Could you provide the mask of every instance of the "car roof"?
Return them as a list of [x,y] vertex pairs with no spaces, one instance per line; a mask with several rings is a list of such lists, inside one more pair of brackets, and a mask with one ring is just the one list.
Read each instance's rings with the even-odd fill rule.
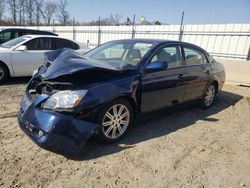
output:
[[49,37],[52,38],[50,37],[57,38],[62,38],[54,35],[44,35],[40,34],[42,35],[34,34],[30,34],[28,35],[24,35],[22,36],[27,36],[31,38],[35,38],[44,37]]
[[20,28],[9,28],[7,29],[0,30],[2,31],[0,32],[5,31],[21,31],[34,32],[47,33],[53,35],[58,35],[54,33],[49,31],[39,30],[32,29]]
[[134,38],[132,39],[124,39],[116,40],[114,41],[119,41],[123,42],[121,41],[127,42],[125,41],[130,42],[128,41],[135,42],[145,42],[158,43],[173,42],[180,42],[178,41],[171,40],[159,39],[150,39],[138,38]]
[[39,35],[33,34],[35,35],[22,35],[28,37],[29,38],[33,38],[31,39],[36,38],[44,37],[47,38],[56,38],[68,40],[78,44],[77,42],[70,39],[64,38],[58,36],[52,35]]
[[148,39],[138,38],[135,38],[131,39],[126,39],[116,40],[114,41],[127,42],[139,42],[137,43],[143,42],[141,43],[145,42],[154,43],[161,45],[159,44],[164,44],[171,43],[180,44],[192,47],[194,47],[207,53],[205,50],[198,46],[194,44],[186,42],[178,41],[174,40],[160,39]]

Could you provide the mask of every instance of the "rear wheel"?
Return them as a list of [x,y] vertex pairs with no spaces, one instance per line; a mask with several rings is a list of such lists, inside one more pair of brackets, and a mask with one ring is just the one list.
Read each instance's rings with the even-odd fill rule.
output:
[[216,94],[216,87],[214,83],[210,83],[212,84],[209,84],[201,100],[201,107],[205,109],[211,107],[212,103],[213,104]]
[[119,140],[124,137],[127,132],[132,125],[134,115],[133,110],[131,105],[127,100],[123,99],[117,99],[105,106],[99,115],[98,119],[100,124],[101,124],[101,128],[97,136],[97,139],[105,143],[110,143],[115,142]]
[[4,65],[1,63],[0,64],[0,83],[4,82],[8,77],[9,75],[8,68]]

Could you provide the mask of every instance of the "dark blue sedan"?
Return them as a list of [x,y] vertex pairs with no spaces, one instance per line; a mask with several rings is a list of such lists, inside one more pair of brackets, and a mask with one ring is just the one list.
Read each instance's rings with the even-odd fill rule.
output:
[[48,53],[46,61],[33,76],[28,84],[22,101],[18,119],[20,127],[31,139],[44,148],[58,148],[68,151],[80,151],[88,139],[93,135],[102,142],[109,143],[120,140],[133,125],[136,115],[194,100],[199,101],[201,108],[208,108],[212,105],[217,92],[221,90],[225,80],[225,74],[224,67],[216,61],[204,50],[197,46],[183,42],[162,40],[130,39],[108,42],[90,51],[84,57],[69,49],[62,49]]

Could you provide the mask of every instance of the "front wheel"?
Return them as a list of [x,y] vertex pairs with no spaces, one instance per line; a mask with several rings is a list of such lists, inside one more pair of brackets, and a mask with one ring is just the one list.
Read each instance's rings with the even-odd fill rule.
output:
[[131,104],[127,100],[123,99],[117,99],[105,106],[101,112],[98,117],[98,120],[101,125],[101,129],[100,129],[98,134],[97,135],[97,139],[105,143],[110,143],[115,142],[119,140],[123,137],[124,137],[127,132],[132,125],[134,116],[133,110]]
[[4,65],[0,63],[0,83],[6,81],[6,79],[7,79],[9,74],[8,73],[8,69],[7,69],[5,65],[4,67]]
[[207,108],[211,107],[211,106],[213,103],[215,98],[216,92],[216,87],[214,83],[210,83],[212,84],[209,84],[201,100],[201,106],[203,109],[207,109]]

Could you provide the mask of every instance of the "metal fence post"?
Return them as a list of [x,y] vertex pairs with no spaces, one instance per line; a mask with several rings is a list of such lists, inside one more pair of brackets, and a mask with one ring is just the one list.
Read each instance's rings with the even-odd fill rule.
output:
[[76,35],[75,30],[75,18],[73,16],[73,26],[72,24],[73,28],[73,39],[74,41],[76,37],[74,36]]
[[184,16],[184,12],[182,12],[181,22],[180,27],[179,40],[180,41],[182,41],[183,33],[183,22]]
[[98,47],[101,43],[101,19],[99,16],[98,27]]
[[133,20],[132,31],[132,38],[135,38],[135,13],[133,16]]
[[55,22],[53,18],[53,33],[55,33]]
[[250,45],[249,48],[247,57],[247,61],[250,61]]

